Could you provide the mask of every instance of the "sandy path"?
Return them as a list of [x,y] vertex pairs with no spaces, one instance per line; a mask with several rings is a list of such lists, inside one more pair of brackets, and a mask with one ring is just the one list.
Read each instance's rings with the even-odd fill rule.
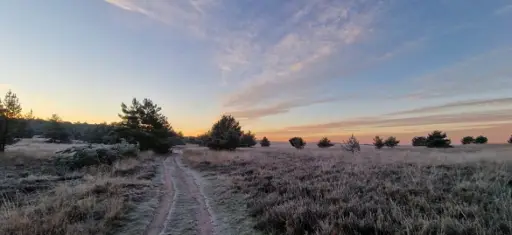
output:
[[163,183],[162,188],[163,194],[161,195],[159,205],[155,214],[150,224],[147,228],[144,234],[147,235],[159,235],[165,228],[165,224],[173,203],[174,190],[172,180],[170,173],[170,169],[166,166],[165,161],[170,160],[168,159],[164,161],[163,174]]
[[153,219],[145,234],[150,235],[178,234],[182,235],[193,234],[208,235],[215,234],[213,213],[208,204],[208,200],[205,196],[199,179],[191,170],[181,164],[181,157],[178,153],[164,160],[163,188],[164,192],[159,205],[158,210]]

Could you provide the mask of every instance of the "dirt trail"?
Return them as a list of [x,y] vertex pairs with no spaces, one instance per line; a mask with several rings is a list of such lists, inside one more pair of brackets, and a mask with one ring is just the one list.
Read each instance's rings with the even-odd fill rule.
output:
[[170,171],[168,167],[165,167],[165,161],[164,163],[162,179],[163,180],[162,189],[162,194],[160,197],[159,204],[154,216],[150,224],[147,228],[144,234],[147,235],[159,235],[165,228],[165,224],[173,202],[174,191],[173,186],[172,179],[170,175]]
[[208,204],[208,199],[202,191],[200,180],[191,170],[181,164],[181,155],[178,153],[166,159],[163,165],[163,192],[158,209],[151,223],[146,230],[145,235],[168,235],[181,234],[185,235],[190,234],[211,235],[215,234],[214,219],[213,213]]

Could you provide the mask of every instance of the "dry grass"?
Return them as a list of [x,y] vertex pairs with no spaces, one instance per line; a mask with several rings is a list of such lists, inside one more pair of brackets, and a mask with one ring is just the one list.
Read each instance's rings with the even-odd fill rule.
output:
[[39,138],[34,138],[32,139],[25,139],[13,145],[8,145],[5,153],[2,153],[4,158],[5,156],[18,158],[21,157],[26,157],[31,159],[38,158],[45,159],[54,155],[55,152],[60,151],[73,146],[82,146],[86,144],[52,144],[44,143],[45,139]]
[[510,146],[472,146],[441,150],[405,147],[378,151],[365,146],[360,154],[342,153],[339,148],[323,150],[307,149],[299,151],[282,148],[258,148],[233,152],[213,152],[203,149],[189,149],[184,152],[187,163],[205,171],[214,171],[229,178],[234,192],[245,194],[248,210],[257,220],[256,228],[270,234],[510,234],[512,227],[512,167],[506,159],[511,156]]
[[[10,148],[0,159],[0,234],[28,234],[32,235],[63,234],[109,234],[122,224],[125,214],[140,202],[147,200],[146,195],[147,191],[151,189],[150,179],[155,175],[156,166],[149,154],[143,155],[136,159],[125,159],[110,166],[98,166],[71,173],[65,176],[57,176],[51,162],[41,154],[33,154],[42,149],[55,149],[55,146],[41,146],[44,144],[37,144],[36,148],[24,147]],[[71,145],[57,145],[65,148]]]

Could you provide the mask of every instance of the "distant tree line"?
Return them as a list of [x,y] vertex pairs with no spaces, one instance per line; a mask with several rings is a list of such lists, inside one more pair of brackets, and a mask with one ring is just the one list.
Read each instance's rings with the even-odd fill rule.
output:
[[14,144],[18,138],[31,138],[35,136],[40,136],[47,139],[47,142],[54,143],[68,143],[74,140],[80,140],[92,143],[112,144],[116,143],[120,143],[124,140],[130,143],[135,143],[139,146],[140,150],[152,150],[157,153],[168,153],[174,145],[184,144],[182,134],[175,132],[165,116],[161,113],[162,109],[150,99],[144,99],[140,101],[133,97],[131,105],[121,104],[121,114],[119,114],[120,121],[108,124],[106,123],[98,124],[78,123],[64,122],[56,113],[46,120],[39,118],[35,118],[32,111],[22,114],[22,109],[20,101],[16,94],[9,90],[0,102],[0,151],[5,151],[5,145]]
[[[4,151],[6,145],[15,143],[18,139],[39,136],[46,138],[49,143],[67,143],[73,140],[81,140],[91,143],[112,144],[119,143],[124,140],[130,143],[136,143],[141,150],[152,150],[158,153],[168,153],[173,146],[189,143],[207,147],[213,150],[234,150],[240,147],[254,147],[258,142],[253,131],[243,131],[239,122],[232,115],[224,115],[205,133],[198,136],[185,136],[180,132],[176,132],[172,127],[165,116],[161,113],[162,109],[150,99],[138,100],[134,97],[130,104],[121,103],[121,114],[118,115],[121,120],[111,123],[92,124],[77,122],[73,123],[64,121],[56,114],[47,119],[35,118],[32,109],[24,114],[18,96],[10,90],[0,100],[0,151]],[[429,148],[451,148],[451,141],[444,132],[436,130],[426,136],[417,136],[412,139],[412,146],[425,146]],[[373,139],[373,144],[378,150],[384,147],[393,148],[401,142],[392,135],[383,140],[379,135]],[[359,141],[352,135],[347,141],[343,141],[342,148],[353,153],[360,150]],[[461,138],[461,144],[486,144],[489,139],[484,136],[479,136],[475,138],[471,136]],[[306,143],[302,138],[297,136],[289,139],[290,145],[298,149],[304,148]],[[329,148],[335,145],[326,137],[322,137],[317,143],[318,148]],[[263,137],[259,142],[262,147],[269,147],[271,143],[267,137]],[[512,144],[512,135],[507,141]]]

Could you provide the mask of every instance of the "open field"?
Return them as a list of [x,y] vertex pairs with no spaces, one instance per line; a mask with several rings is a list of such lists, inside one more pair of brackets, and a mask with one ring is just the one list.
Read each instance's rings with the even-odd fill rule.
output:
[[157,167],[159,159],[144,153],[137,157],[124,159],[109,166],[96,166],[74,171],[63,173],[58,172],[51,160],[56,151],[79,145],[61,144],[46,144],[36,140],[24,140],[20,143],[8,147],[7,152],[0,154],[0,234],[127,234],[126,231],[130,231],[134,234],[142,234],[151,220],[154,208],[158,205],[158,183],[153,180],[158,173]]
[[311,145],[299,151],[284,143],[267,148],[258,147],[218,152],[188,144],[168,157],[160,157],[146,151],[135,157],[122,158],[111,165],[90,166],[79,170],[61,172],[51,160],[56,151],[84,144],[47,144],[33,138],[10,146],[0,157],[0,234],[185,234],[243,235],[262,234],[506,234],[512,233],[512,165],[510,161],[512,145],[469,145],[446,149],[432,149],[402,146],[394,149],[375,150],[372,146],[362,146],[362,152],[354,154],[341,151],[339,145],[328,149],[321,149]]
[[512,166],[509,161],[512,153],[512,145],[473,145],[456,147],[451,149],[434,149],[406,147],[376,150],[369,146],[362,146],[362,151],[354,155],[341,151],[339,146],[328,149],[309,148],[297,150],[283,144],[266,148],[241,149],[233,152],[215,152],[202,148],[190,148],[184,151],[185,163],[215,177],[231,187],[230,191],[236,195],[244,195],[244,203],[247,207],[250,215],[256,219],[255,227],[261,231],[273,234],[510,234],[512,227]]
[[[243,235],[256,234],[250,219],[246,215],[242,198],[229,192],[230,187],[212,176],[203,177],[183,164],[181,154],[171,154],[164,156],[158,156],[151,152],[143,152],[133,157],[120,158],[111,165],[97,164],[77,170],[62,171],[55,160],[56,152],[73,147],[87,147],[83,144],[48,144],[39,139],[25,139],[19,143],[9,146],[6,152],[0,155],[0,234],[32,235],[75,234],[90,235],[94,234],[147,235],[173,234],[187,235],[232,234]],[[101,148],[109,145],[92,145]],[[225,202],[216,199],[230,199]]]

